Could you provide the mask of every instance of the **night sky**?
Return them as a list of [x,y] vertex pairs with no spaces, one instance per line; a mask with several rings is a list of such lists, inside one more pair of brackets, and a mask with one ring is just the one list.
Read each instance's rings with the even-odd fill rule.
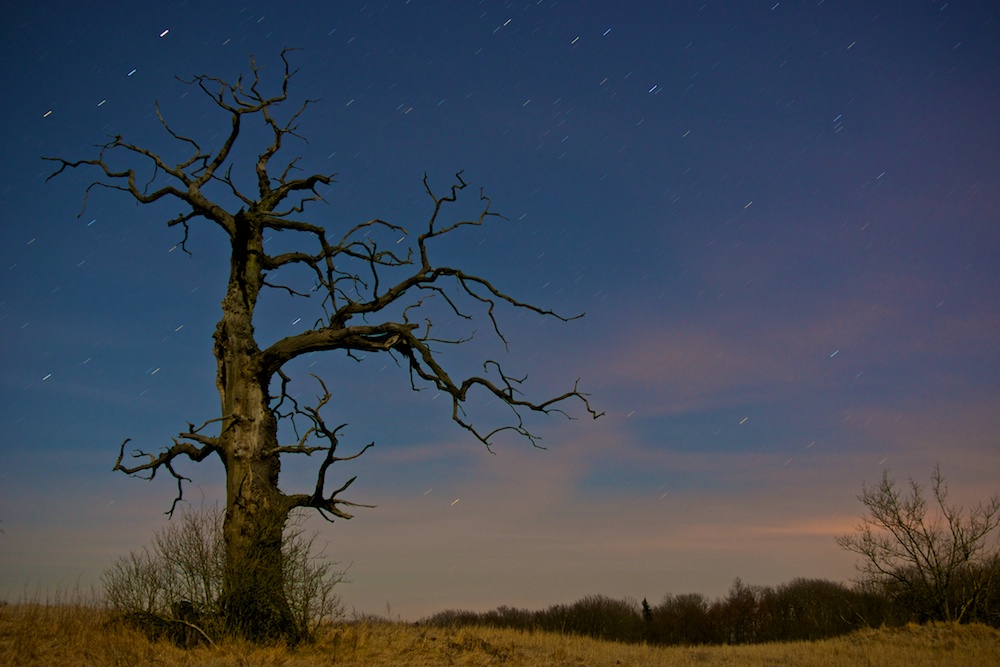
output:
[[[450,404],[430,391],[411,393],[407,373],[386,356],[357,364],[340,354],[315,355],[294,370],[321,373],[331,389],[330,422],[345,422],[344,447],[376,446],[331,476],[331,485],[358,474],[347,499],[378,505],[348,521],[308,523],[354,582],[340,590],[349,609],[414,618],[447,608],[542,607],[596,593],[657,601],[667,592],[722,595],[734,579],[773,585],[799,576],[849,581],[855,560],[833,542],[857,522],[860,487],[883,473],[926,481],[940,462],[956,501],[969,504],[997,490],[1000,469],[1000,6],[993,2],[574,2],[410,1],[275,3],[248,2],[14,3],[1,26],[4,158],[0,164],[2,393],[0,489],[0,599],[90,588],[116,557],[143,546],[163,523],[176,489],[168,475],[146,483],[111,471],[123,439],[154,450],[186,427],[219,416],[211,338],[228,272],[228,249],[220,229],[195,223],[184,254],[172,204],[141,207],[121,193],[95,190],[78,218],[90,174],[79,170],[44,183],[53,168],[40,157],[90,158],[115,133],[179,162],[186,153],[155,120],[155,101],[174,128],[216,148],[230,121],[195,89],[174,79],[203,73],[234,80],[256,56],[266,87],[278,85],[281,49],[295,46],[291,112],[306,98],[314,99],[299,128],[308,141],[288,144],[305,171],[339,173],[308,220],[339,231],[376,216],[419,232],[430,211],[421,177],[442,192],[463,169],[471,207],[481,186],[507,220],[468,233],[441,248],[440,259],[488,278],[518,298],[583,319],[567,323],[508,310],[499,313],[511,352],[504,352],[483,320],[459,364],[497,354],[537,398],[579,385],[605,417],[531,420],[547,450],[502,438],[492,454],[450,420]],[[302,330],[318,315],[314,305],[273,294],[256,327],[262,342]],[[223,499],[221,464],[179,464],[192,508]],[[316,461],[285,464],[283,490],[310,490]],[[242,139],[251,159],[267,144],[251,127]],[[306,377],[295,386],[303,399],[318,392]]]

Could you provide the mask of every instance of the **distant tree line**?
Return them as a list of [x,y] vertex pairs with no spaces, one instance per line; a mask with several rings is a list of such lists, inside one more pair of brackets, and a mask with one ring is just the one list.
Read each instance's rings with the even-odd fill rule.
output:
[[570,605],[555,605],[540,611],[502,607],[487,612],[443,611],[422,622],[436,626],[486,626],[581,635],[606,640],[637,643],[642,642],[669,645],[730,644],[821,639],[846,633],[868,625],[879,625],[893,621],[883,598],[830,581],[799,579],[777,587],[749,586],[737,578],[726,597],[712,600],[698,593],[667,595],[658,605],[650,605],[647,600],[614,599],[601,595],[588,596]]
[[539,612],[503,607],[487,612],[445,611],[428,618],[425,623],[440,626],[479,625],[583,635],[605,640],[667,644],[735,644],[817,640],[848,633],[859,628],[932,621],[967,623],[976,622],[1000,627],[1000,494],[994,494],[968,509],[948,502],[948,487],[938,466],[932,474],[931,501],[926,500],[925,487],[911,479],[905,489],[900,489],[885,470],[879,483],[864,487],[859,499],[866,509],[856,533],[837,538],[839,546],[860,556],[858,582],[852,587],[826,580],[798,579],[776,587],[747,585],[737,578],[724,598],[711,600],[700,594],[667,595],[659,605],[651,606],[648,601],[616,600],[600,595],[586,597],[570,605],[555,605]]
[[[645,642],[666,645],[732,644],[817,640],[841,635],[866,627],[894,626],[927,619],[926,614],[912,606],[911,600],[901,600],[886,591],[879,591],[870,586],[851,586],[826,580],[801,578],[774,587],[749,585],[736,578],[726,596],[713,600],[699,593],[667,594],[659,604],[650,605],[647,600],[615,599],[601,595],[587,596],[570,605],[562,604],[535,611],[502,606],[487,612],[445,610],[425,619],[421,623],[442,627],[484,626],[579,635],[605,640],[635,643]],[[1000,627],[1000,595],[994,594],[974,620]]]

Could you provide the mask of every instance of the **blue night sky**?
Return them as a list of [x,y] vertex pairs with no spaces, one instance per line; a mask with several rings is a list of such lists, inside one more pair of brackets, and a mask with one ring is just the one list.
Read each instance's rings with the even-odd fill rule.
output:
[[[0,475],[0,598],[90,586],[116,557],[149,542],[177,490],[169,476],[147,483],[110,472],[123,439],[154,450],[186,427],[219,416],[211,338],[228,272],[226,239],[209,224],[193,224],[186,255],[178,246],[183,234],[164,223],[181,211],[168,204],[140,207],[119,192],[94,191],[79,218],[84,190],[95,175],[78,170],[50,181],[43,155],[82,159],[115,133],[179,162],[186,155],[155,120],[154,101],[174,128],[215,148],[230,121],[195,89],[174,79],[204,73],[232,80],[256,57],[267,86],[277,85],[282,47],[296,47],[292,99],[314,99],[299,127],[308,142],[288,146],[305,171],[340,174],[308,219],[339,231],[376,216],[419,232],[430,211],[421,176],[442,192],[459,169],[470,183],[463,212],[473,211],[480,186],[507,218],[441,245],[438,259],[477,273],[518,298],[583,319],[567,323],[503,309],[508,354],[480,321],[475,341],[452,356],[458,365],[497,355],[537,398],[579,385],[605,417],[531,420],[548,450],[501,438],[492,455],[450,420],[450,405],[430,391],[412,393],[406,370],[379,356],[358,364],[337,354],[316,355],[295,365],[300,398],[318,391],[304,373],[319,372],[331,387],[329,422],[347,422],[344,446],[377,445],[332,475],[331,484],[358,474],[348,499],[378,506],[332,525],[313,520],[330,557],[351,567],[342,593],[349,608],[413,618],[446,608],[541,607],[596,593],[658,600],[665,592],[722,594],[737,575],[751,584],[777,584],[799,576],[849,581],[854,560],[833,542],[857,522],[860,487],[888,470],[925,481],[939,461],[957,500],[968,504],[998,489],[1000,463],[1000,6],[991,2],[554,2],[389,0],[361,3],[167,2],[16,3],[2,26],[5,156],[0,167],[3,459]],[[258,313],[258,340],[270,341],[311,326],[318,306],[274,293]],[[193,480],[184,494],[194,507],[223,499],[221,464],[178,465]],[[281,484],[286,491],[310,490],[315,462],[286,463]],[[252,127],[241,138],[248,159],[267,146]],[[441,329],[464,326],[441,313]]]

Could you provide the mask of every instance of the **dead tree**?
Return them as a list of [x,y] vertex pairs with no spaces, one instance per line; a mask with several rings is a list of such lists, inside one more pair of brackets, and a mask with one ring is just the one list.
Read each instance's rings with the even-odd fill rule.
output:
[[[354,476],[330,491],[326,485],[331,466],[360,456],[373,442],[347,455],[339,449],[342,425],[329,426],[320,412],[331,397],[325,385],[316,405],[302,405],[293,398],[283,366],[304,354],[339,350],[358,360],[365,355],[387,354],[408,369],[413,390],[429,386],[451,398],[451,419],[488,448],[501,432],[515,432],[537,446],[537,438],[522,420],[528,413],[564,413],[560,407],[574,399],[594,419],[599,416],[575,384],[570,391],[542,400],[530,400],[521,392],[522,379],[509,374],[494,360],[484,361],[482,374],[453,378],[439,352],[444,346],[465,343],[469,337],[438,337],[425,304],[435,300],[460,319],[487,318],[492,332],[506,343],[495,315],[501,305],[567,321],[574,319],[514,298],[484,278],[432,260],[436,239],[501,218],[481,192],[478,216],[450,221],[445,218],[467,185],[460,172],[447,194],[436,194],[423,177],[431,213],[415,239],[401,226],[379,219],[329,229],[307,219],[306,206],[323,199],[319,189],[334,182],[334,173],[296,177],[299,158],[278,158],[290,139],[301,139],[297,125],[312,99],[279,120],[295,71],[284,50],[280,89],[270,96],[263,91],[262,69],[251,59],[251,73],[232,82],[202,74],[182,82],[201,90],[230,119],[231,127],[218,148],[207,151],[199,140],[176,131],[155,108],[166,134],[188,149],[188,158],[174,165],[149,148],[134,145],[118,134],[100,148],[96,158],[74,161],[48,156],[58,167],[48,179],[74,168],[95,168],[100,176],[87,188],[83,203],[96,187],[122,191],[141,204],[170,200],[182,211],[166,224],[182,231],[181,247],[187,251],[189,225],[198,220],[211,222],[230,239],[230,273],[214,338],[220,413],[197,428],[192,423],[161,451],[133,451],[134,463],[126,464],[124,441],[113,470],[150,478],[163,469],[177,481],[177,494],[170,512],[182,498],[185,478],[175,467],[181,457],[198,463],[214,455],[222,461],[227,479],[225,534],[227,565],[220,607],[230,629],[249,638],[288,637],[294,626],[282,585],[281,538],[290,510],[313,507],[329,519],[349,519],[356,504],[341,497],[355,480]],[[309,299],[316,303],[317,319],[311,329],[262,344],[254,335],[255,309],[265,287],[287,297]],[[283,493],[278,486],[281,456],[295,454],[320,455],[314,489],[303,493]],[[481,391],[511,409],[508,422],[483,428],[462,409],[470,396]],[[265,126],[269,143],[252,164],[234,164],[233,151],[245,123],[254,118]],[[301,239],[300,250],[271,254],[264,247],[265,234],[284,233]],[[310,289],[283,283],[281,277],[291,267],[306,268],[315,281]],[[112,167],[112,158],[150,170],[153,176],[143,185],[136,169]],[[291,442],[279,442],[279,421],[287,419],[295,426]],[[249,192],[232,170],[246,167],[256,192]],[[205,193],[221,185],[226,199]]]

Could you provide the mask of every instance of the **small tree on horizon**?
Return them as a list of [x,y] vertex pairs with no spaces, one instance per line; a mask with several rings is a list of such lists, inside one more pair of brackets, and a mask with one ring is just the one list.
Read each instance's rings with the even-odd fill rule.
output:
[[[348,510],[359,505],[342,497],[356,478],[329,489],[327,478],[332,466],[361,456],[374,442],[346,454],[339,449],[343,424],[329,424],[322,413],[332,395],[318,376],[321,393],[314,405],[302,405],[289,390],[288,362],[312,353],[339,351],[357,360],[367,355],[389,355],[408,370],[412,389],[432,387],[451,400],[451,419],[489,449],[499,433],[515,433],[537,446],[538,438],[525,424],[526,413],[561,413],[566,402],[576,399],[593,418],[599,417],[578,387],[546,399],[530,399],[521,391],[524,378],[509,373],[495,359],[482,360],[482,373],[458,377],[445,363],[440,349],[469,341],[471,333],[441,334],[432,321],[433,302],[457,322],[486,318],[490,330],[506,345],[497,318],[505,307],[566,321],[575,319],[515,298],[478,275],[435,262],[432,249],[438,240],[503,217],[491,210],[491,200],[480,192],[479,214],[466,219],[445,219],[467,185],[460,172],[445,195],[436,194],[423,177],[431,212],[415,237],[400,225],[379,219],[328,228],[307,219],[306,206],[323,200],[318,188],[334,183],[334,174],[299,176],[299,158],[281,157],[288,141],[298,138],[298,121],[312,101],[308,99],[290,113],[281,112],[295,71],[283,50],[279,91],[268,96],[258,65],[251,57],[251,73],[232,82],[202,74],[183,82],[202,91],[230,122],[219,147],[206,151],[201,141],[178,131],[156,110],[160,125],[188,157],[172,164],[161,153],[115,136],[91,159],[72,161],[59,157],[45,157],[59,166],[49,180],[68,169],[93,168],[100,176],[87,189],[83,204],[95,187],[123,192],[142,205],[169,201],[181,209],[166,225],[183,230],[180,247],[187,251],[189,225],[198,219],[218,229],[230,241],[229,275],[214,336],[220,411],[197,427],[192,423],[161,451],[134,450],[134,464],[125,463],[125,439],[113,470],[152,477],[164,470],[178,482],[171,513],[182,498],[184,477],[175,467],[181,457],[197,463],[217,456],[226,472],[225,567],[220,598],[229,630],[252,639],[296,638],[294,617],[287,598],[281,556],[282,534],[291,510],[312,507],[329,520],[352,518]],[[316,307],[316,318],[310,329],[265,342],[257,339],[254,317],[259,300],[267,290],[292,299],[310,300]],[[319,455],[314,489],[287,494],[278,488],[282,455]],[[467,416],[464,405],[475,394],[482,394],[508,409],[509,421],[484,427]],[[255,119],[270,140],[249,164],[239,165],[233,154],[245,123]],[[273,255],[265,246],[265,237],[274,232],[299,241],[298,248]],[[279,441],[279,421],[290,424],[294,439]],[[312,285],[293,282],[296,269],[311,276]],[[151,176],[140,175],[125,163],[143,165]]]
[[939,466],[935,466],[931,479],[931,495],[935,507],[930,506],[924,495],[925,487],[910,478],[907,494],[900,490],[885,470],[878,485],[864,487],[859,499],[867,510],[855,533],[836,538],[841,547],[862,557],[857,566],[861,585],[886,595],[919,619],[964,622],[994,617],[998,611],[986,609],[1000,584],[1000,496],[995,493],[968,510],[948,503],[948,488]]

